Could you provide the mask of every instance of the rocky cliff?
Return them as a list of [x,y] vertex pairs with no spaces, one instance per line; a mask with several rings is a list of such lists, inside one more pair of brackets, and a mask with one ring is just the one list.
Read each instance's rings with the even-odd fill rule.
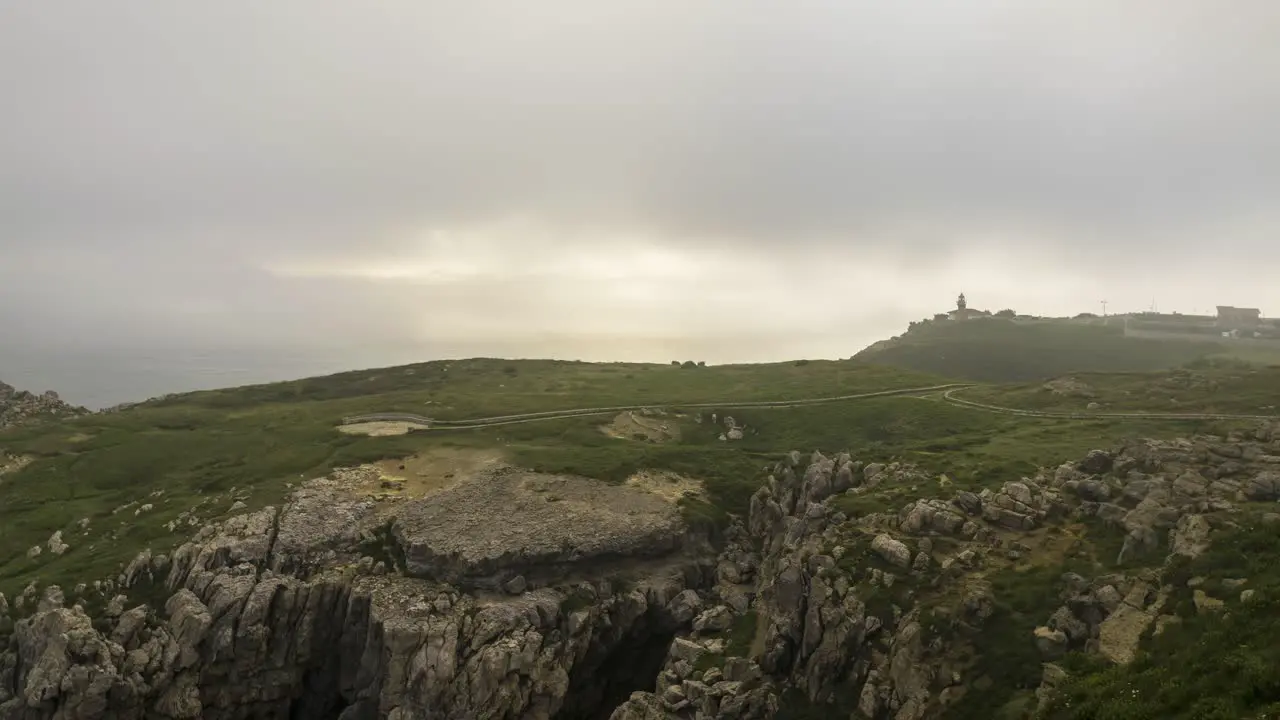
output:
[[[1073,648],[1127,663],[1147,629],[1169,621],[1161,564],[1206,549],[1220,528],[1252,513],[1264,518],[1280,494],[1280,427],[1265,426],[1247,434],[1134,443],[976,492],[956,490],[908,465],[864,464],[847,455],[784,457],[751,500],[750,514],[725,531],[718,551],[685,527],[673,505],[638,490],[502,467],[476,474],[424,499],[397,498],[370,467],[340,471],[304,484],[283,504],[208,526],[169,555],[142,554],[115,578],[71,591],[34,587],[0,606],[0,720],[119,718],[393,718],[608,718],[615,720],[771,718],[781,714],[904,720],[944,717],[992,685],[978,640],[1007,622],[995,581],[1000,573],[1108,546],[1079,542],[1080,527],[1112,534],[1126,570],[1053,575],[1049,604],[1016,641],[1046,663],[1038,696],[1047,702],[1066,672],[1051,662]],[[906,487],[918,498],[900,507],[851,517],[839,508],[885,487]],[[1201,593],[1196,607],[1223,601]]]
[[[30,588],[3,609],[17,616],[0,659],[0,719],[69,718],[590,718],[634,688],[649,684],[664,653],[676,629],[691,620],[697,589],[707,583],[712,570],[704,539],[687,532],[674,505],[639,491],[503,468],[465,480],[427,500],[400,500],[389,487],[372,496],[363,492],[377,471],[360,467],[306,483],[280,508],[268,508],[208,526],[168,556],[143,553],[111,580],[80,589],[71,608],[60,587]],[[482,520],[493,531],[460,542]]]
[[0,381],[0,429],[7,427],[60,417],[71,417],[89,413],[86,409],[63,402],[55,392],[49,391],[39,394],[19,390]]
[[[705,594],[709,607],[695,618],[692,630],[676,638],[653,691],[636,693],[612,715],[614,720],[770,718],[786,707],[792,717],[841,717],[904,720],[977,716],[962,704],[992,687],[989,668],[1001,659],[977,657],[978,639],[1009,624],[1006,605],[990,581],[1001,572],[1023,572],[1035,560],[1051,568],[1071,557],[1112,545],[1083,542],[1072,535],[1087,527],[1114,539],[1120,555],[1094,567],[1124,565],[1124,571],[1051,575],[1043,616],[1014,642],[1037,653],[1044,668],[1023,692],[1030,702],[1005,706],[1008,717],[1028,717],[1049,701],[1068,673],[1052,662],[1071,650],[1087,651],[1117,664],[1131,661],[1145,632],[1177,620],[1168,601],[1177,592],[1160,569],[1205,551],[1217,531],[1251,519],[1280,523],[1274,504],[1280,496],[1280,425],[1264,425],[1253,432],[1170,441],[1137,441],[995,488],[916,500],[894,511],[849,518],[833,507],[841,494],[859,496],[884,483],[907,483],[927,495],[929,479],[910,467],[860,464],[845,454],[831,459],[816,453],[805,463],[796,452],[779,464],[753,499],[747,525],[733,534],[718,562],[716,586]],[[1196,590],[1196,611],[1213,613],[1224,601]],[[745,617],[752,634],[726,645],[724,635]]]

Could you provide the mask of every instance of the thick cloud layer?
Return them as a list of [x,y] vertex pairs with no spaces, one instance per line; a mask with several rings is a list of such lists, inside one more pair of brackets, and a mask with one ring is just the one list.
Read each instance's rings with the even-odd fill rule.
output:
[[0,10],[0,82],[7,110],[0,119],[0,324],[5,346],[83,351],[106,347],[384,348],[381,357],[462,353],[662,359],[685,350],[719,361],[847,354],[968,292],[976,305],[1048,313],[1148,307],[1203,310],[1219,302],[1280,308],[1272,268],[1280,264],[1280,133],[1280,6],[1269,0],[1012,1],[727,3],[713,1],[346,3],[310,0],[202,3],[67,0],[57,3],[11,3]]

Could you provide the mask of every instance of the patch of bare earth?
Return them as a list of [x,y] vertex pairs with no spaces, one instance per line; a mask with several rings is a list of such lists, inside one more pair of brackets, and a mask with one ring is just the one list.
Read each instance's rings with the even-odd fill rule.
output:
[[504,457],[500,451],[492,449],[437,448],[407,458],[384,460],[373,465],[378,471],[377,488],[370,487],[362,489],[383,492],[391,491],[411,498],[421,498],[449,487],[459,480],[504,465]]
[[703,498],[706,493],[701,480],[686,477],[673,472],[644,470],[627,478],[625,485],[657,495],[674,504],[684,497]]
[[403,435],[417,429],[428,429],[427,425],[417,423],[403,422],[377,421],[379,422],[371,422],[346,424],[336,427],[340,432],[353,435],[363,435],[377,437]]
[[13,456],[5,454],[0,454],[0,478],[7,474],[15,473],[22,469],[35,460],[30,456]]
[[601,426],[601,432],[615,438],[660,443],[676,441],[681,436],[676,419],[658,410],[646,410],[644,411],[626,411],[619,414],[608,424]]

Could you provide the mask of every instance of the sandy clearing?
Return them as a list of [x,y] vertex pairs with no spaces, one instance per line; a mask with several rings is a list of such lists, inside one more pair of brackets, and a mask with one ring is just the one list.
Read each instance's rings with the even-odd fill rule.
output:
[[644,470],[637,473],[628,478],[624,484],[659,496],[672,503],[678,502],[681,498],[689,496],[702,498],[705,492],[702,482],[696,479],[689,478],[672,472]]
[[670,442],[680,439],[679,426],[675,419],[665,415],[648,415],[642,412],[626,411],[616,416],[610,423],[601,426],[601,431],[611,437],[622,439],[655,442]]
[[17,472],[33,462],[35,458],[31,456],[13,456],[5,454],[0,454],[0,476]]
[[370,422],[347,424],[336,427],[339,431],[347,434],[372,436],[374,437],[404,435],[416,429],[427,429],[427,426],[419,423],[378,421],[380,422]]
[[[378,492],[388,492],[415,498],[425,497],[453,485],[459,480],[505,464],[503,453],[494,449],[448,448],[435,448],[406,458],[385,460],[373,464],[379,475],[377,479],[368,483],[368,490]],[[383,487],[384,481],[403,486],[388,489]]]

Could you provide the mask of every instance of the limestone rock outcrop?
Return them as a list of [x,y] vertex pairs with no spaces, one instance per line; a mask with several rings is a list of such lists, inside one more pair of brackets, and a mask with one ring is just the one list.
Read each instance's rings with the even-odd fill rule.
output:
[[[570,568],[578,577],[544,575],[545,585],[512,596],[469,593],[456,585],[386,569],[397,562],[393,523],[411,528],[415,516],[400,517],[348,490],[341,473],[305,484],[282,508],[267,508],[206,527],[169,557],[144,553],[119,574],[119,587],[165,587],[171,594],[161,609],[140,604],[128,609],[117,599],[93,621],[82,604],[65,607],[62,593],[49,590],[34,612],[16,622],[7,646],[0,645],[0,712],[2,720],[47,720],[67,718],[390,718],[453,717],[524,718],[587,717],[639,685],[630,675],[639,672],[647,685],[675,630],[689,626],[714,573],[711,558],[681,552],[688,534],[673,508],[634,521],[656,523],[671,536],[649,547],[641,543],[657,534],[650,526],[611,545],[582,541],[584,564]],[[608,570],[630,569],[633,581],[618,587],[592,563],[603,546],[616,564]],[[380,551],[389,556],[376,562],[366,553]],[[651,669],[637,657],[654,656]],[[517,535],[535,537],[536,527]]]
[[[1029,621],[1024,642],[1046,662],[1037,699],[1046,704],[1066,673],[1050,661],[1072,651],[1095,652],[1116,664],[1133,660],[1141,638],[1173,621],[1162,571],[1203,553],[1238,512],[1266,507],[1280,462],[1280,432],[1268,424],[1251,433],[1131,443],[1022,478],[949,492],[937,478],[905,462],[864,464],[847,455],[787,454],[749,500],[749,512],[721,530],[716,544],[686,526],[674,504],[640,490],[504,467],[488,468],[424,500],[379,500],[353,489],[379,484],[371,468],[345,469],[303,484],[285,502],[208,525],[171,553],[145,552],[89,591],[31,587],[0,603],[0,667],[0,720],[319,718],[325,720],[440,718],[671,720],[767,720],[789,703],[806,703],[832,717],[904,720],[936,719],[975,690],[973,649],[989,622],[1006,622],[995,573],[1019,569],[1039,553],[1069,553],[1074,529],[1114,533],[1125,570],[1088,577],[1055,571],[1044,614]],[[1225,612],[1245,581],[1195,589],[1194,606],[1202,613]],[[865,513],[862,498],[877,487],[898,502]],[[904,497],[902,490],[927,485],[932,497]],[[51,553],[65,543],[58,534],[44,544]]]
[[543,475],[512,468],[500,468],[486,475],[484,482],[459,483],[434,496],[431,503],[414,503],[397,516],[392,529],[398,544],[403,548],[407,573],[463,586],[493,589],[519,575],[537,585],[564,574],[565,569],[609,558],[662,556],[680,548],[684,525],[675,507],[661,497],[628,487],[613,487],[581,477]]
[[17,389],[0,381],[0,429],[12,426],[22,425],[57,418],[67,418],[87,414],[87,409],[71,405],[61,400],[56,392],[50,391],[39,394]]

